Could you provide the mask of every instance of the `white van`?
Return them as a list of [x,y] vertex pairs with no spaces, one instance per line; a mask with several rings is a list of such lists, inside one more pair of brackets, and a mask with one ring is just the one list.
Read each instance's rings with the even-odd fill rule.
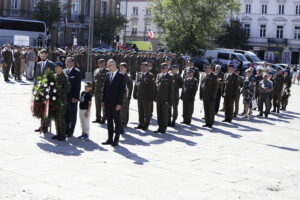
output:
[[234,57],[238,57],[236,58],[240,59],[238,60],[243,62],[243,68],[245,69],[249,67],[251,63],[249,62],[243,54],[232,51],[234,50],[224,49],[216,49],[212,50],[206,50],[204,54],[204,57],[208,58],[212,58],[213,59],[219,63],[226,65],[230,64],[231,60]]
[[238,50],[232,50],[235,52],[243,54],[249,62],[257,64],[264,64],[265,62],[260,59],[256,54],[250,51]]

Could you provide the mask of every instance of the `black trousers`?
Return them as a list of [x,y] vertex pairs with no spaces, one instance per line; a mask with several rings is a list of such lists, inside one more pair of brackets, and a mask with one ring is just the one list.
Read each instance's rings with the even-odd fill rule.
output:
[[170,124],[173,120],[174,123],[177,119],[178,115],[178,110],[179,98],[178,100],[174,100],[172,104],[173,105],[169,107],[169,122]]
[[218,89],[216,97],[215,106],[215,114],[217,114],[219,110],[221,98],[221,89]]
[[143,126],[147,128],[148,128],[152,114],[153,108],[153,103],[152,101],[142,100],[138,100],[138,105],[139,121],[139,125]]
[[231,122],[233,118],[233,108],[234,100],[236,100],[232,97],[226,97],[225,95],[224,99],[225,115],[225,120]]
[[73,136],[74,130],[76,125],[77,117],[78,103],[75,103],[69,102],[66,109],[65,119],[66,121],[66,135],[69,136]]
[[[258,105],[259,110],[261,115],[264,113],[266,115],[268,115],[270,112],[271,107],[270,106],[270,94],[268,93],[260,93]],[[263,110],[263,105],[265,105],[265,113]]]
[[167,102],[163,102],[157,101],[156,106],[157,104],[157,123],[158,121],[159,130],[164,131],[166,131],[168,123],[169,107],[170,106]]
[[204,107],[205,119],[206,125],[212,126],[214,124],[215,112],[215,102],[213,101],[203,101]]
[[280,108],[281,96],[281,91],[274,91],[273,103],[274,109],[279,109]]
[[[116,105],[109,104],[105,104],[105,108],[107,120],[108,135],[108,139],[111,143],[113,141],[118,143],[120,135],[121,134],[123,130],[121,121],[121,117],[120,110],[118,111],[116,111]],[[115,138],[113,138],[114,136],[115,134]]]
[[187,123],[191,123],[192,117],[194,110],[194,100],[183,100],[183,121]]

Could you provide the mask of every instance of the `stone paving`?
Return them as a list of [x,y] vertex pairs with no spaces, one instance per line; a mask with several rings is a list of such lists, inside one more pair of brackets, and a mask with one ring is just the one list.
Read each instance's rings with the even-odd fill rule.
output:
[[[107,139],[106,127],[92,124],[91,129],[90,140],[84,141],[72,138],[65,142],[51,141],[52,134],[38,134],[33,132],[40,122],[33,118],[30,109],[32,83],[26,81],[5,83],[0,74],[0,199],[10,199],[55,200],[66,199],[75,200],[79,199],[166,200],[240,200],[300,200],[300,194],[300,93],[300,85],[293,85],[288,111],[281,114],[273,114],[268,118],[255,118],[251,120],[243,120],[240,116],[230,124],[221,122],[224,112],[217,116],[215,126],[213,130],[202,128],[203,120],[202,104],[198,97],[195,103],[195,115],[191,126],[177,124],[176,129],[169,128],[167,135],[155,134],[151,131],[156,130],[156,112],[149,131],[145,132],[132,129],[138,123],[137,104],[135,100],[131,101],[130,120],[129,127],[126,134],[122,137],[119,147],[104,146],[100,144]],[[78,120],[75,136],[80,135],[80,125]],[[52,133],[56,129],[52,123]],[[180,115],[178,122],[182,120]],[[93,117],[95,111],[93,106]]]

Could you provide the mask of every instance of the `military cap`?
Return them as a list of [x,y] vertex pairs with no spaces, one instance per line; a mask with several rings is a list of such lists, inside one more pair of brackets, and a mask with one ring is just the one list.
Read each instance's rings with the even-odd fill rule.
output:
[[194,69],[190,69],[189,68],[188,73],[194,73],[196,71]]
[[169,70],[177,69],[179,67],[177,65],[173,65],[169,67]]
[[87,87],[92,88],[93,86],[92,82],[88,81],[85,83],[86,88]]
[[100,59],[99,58],[98,63],[102,63],[105,62],[105,59]]
[[147,63],[154,63],[154,60],[153,59],[149,59],[148,58]]
[[195,60],[192,58],[191,58],[187,61],[195,63]]
[[206,64],[204,68],[206,69],[209,68],[213,68],[213,66],[208,64],[207,65]]
[[171,57],[167,57],[166,56],[165,61],[172,61],[172,58]]
[[55,62],[55,66],[64,67],[64,64],[62,62],[58,61],[59,62]]

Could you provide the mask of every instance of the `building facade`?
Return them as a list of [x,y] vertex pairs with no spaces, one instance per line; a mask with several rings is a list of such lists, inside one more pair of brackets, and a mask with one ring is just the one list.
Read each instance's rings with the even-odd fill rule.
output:
[[[78,41],[79,45],[87,45],[88,41],[88,28],[90,17],[90,6],[91,0],[60,0],[60,6],[62,14],[60,21],[55,25],[54,29],[50,35],[52,41],[52,45],[61,46],[68,46],[72,45],[72,36],[76,34]],[[5,17],[29,19],[34,19],[34,13],[35,7],[40,0],[0,0],[0,16]],[[95,15],[105,15],[109,13],[115,14],[118,12],[119,4],[119,0],[95,0]]]
[[240,12],[236,16],[243,24],[249,37],[248,49],[255,51],[260,58],[270,61],[296,64],[300,64],[300,54],[299,56],[300,48],[300,0],[240,0],[241,6]]
[[[120,35],[120,39],[119,43],[123,43],[127,41],[151,41],[155,50],[160,44],[158,39],[159,32],[153,21],[152,15],[150,7],[153,3],[152,1],[148,0],[120,0],[120,14],[124,16],[128,21],[126,26]],[[149,32],[154,34],[154,38],[150,38]]]

